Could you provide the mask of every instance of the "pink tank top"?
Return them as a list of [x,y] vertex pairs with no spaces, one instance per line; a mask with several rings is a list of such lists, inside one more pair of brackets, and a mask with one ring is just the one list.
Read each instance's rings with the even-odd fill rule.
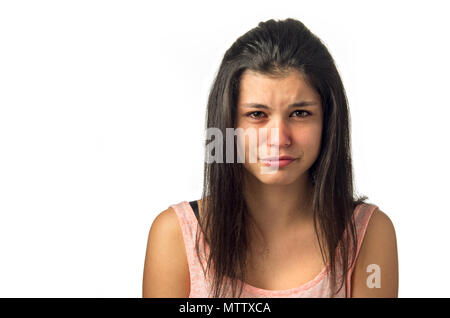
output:
[[[196,231],[200,229],[197,219],[188,201],[183,201],[177,204],[170,205],[175,211],[178,218],[184,240],[187,258],[190,274],[190,291],[189,298],[207,298],[212,297],[210,293],[211,281],[204,276],[202,266],[197,257],[195,247]],[[298,298],[315,297],[331,297],[331,293],[328,275],[326,271],[327,267],[324,267],[320,273],[312,280],[294,288],[282,290],[270,290],[258,288],[250,285],[244,282],[241,298],[263,298],[286,297]],[[355,215],[356,228],[358,236],[357,251],[358,255],[369,220],[373,213],[378,208],[375,204],[364,203],[357,206],[354,211]],[[347,276],[344,287],[333,297],[340,298],[350,297],[351,287],[351,278],[354,268],[354,263]],[[204,237],[202,233],[200,236],[200,250],[202,255],[203,251],[202,246]],[[206,262],[203,257],[202,262],[205,269],[206,267]],[[209,247],[206,246],[208,254]]]

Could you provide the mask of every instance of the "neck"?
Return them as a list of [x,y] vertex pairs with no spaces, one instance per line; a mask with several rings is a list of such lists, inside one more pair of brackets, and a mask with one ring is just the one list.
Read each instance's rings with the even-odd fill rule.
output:
[[308,178],[307,174],[297,179],[294,183],[286,185],[275,185],[265,184],[261,182],[253,176],[246,174],[244,186],[244,195],[249,211],[252,224],[262,236],[264,242],[273,242],[280,238],[280,233],[287,235],[300,226],[312,223],[312,207],[311,207],[313,187]]

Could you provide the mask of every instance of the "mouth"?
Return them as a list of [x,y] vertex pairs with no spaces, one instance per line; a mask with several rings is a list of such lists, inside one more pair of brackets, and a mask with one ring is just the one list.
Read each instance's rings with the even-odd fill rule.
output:
[[264,166],[269,167],[283,167],[287,166],[296,160],[297,160],[297,158],[289,157],[278,157],[280,158],[266,159],[260,159],[260,161]]
[[271,161],[284,160],[292,160],[297,159],[297,158],[290,156],[286,155],[282,155],[282,156],[269,157],[265,158],[261,158],[259,159],[268,161],[271,160]]

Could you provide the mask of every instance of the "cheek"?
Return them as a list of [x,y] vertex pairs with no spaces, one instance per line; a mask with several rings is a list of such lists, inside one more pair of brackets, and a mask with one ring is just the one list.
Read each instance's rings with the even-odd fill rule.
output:
[[[236,142],[238,154],[238,157],[245,153],[245,163],[248,164],[256,164],[259,156],[259,143],[258,130],[251,128],[247,130],[247,135],[236,136]],[[245,132],[246,127],[239,127],[244,129]],[[244,162],[243,160],[239,162]],[[240,153],[238,149],[240,149]]]
[[305,156],[311,159],[315,159],[318,155],[320,151],[321,144],[322,128],[321,126],[313,127],[310,129],[306,130],[301,133],[296,134],[296,138],[294,141],[297,146],[302,150]]

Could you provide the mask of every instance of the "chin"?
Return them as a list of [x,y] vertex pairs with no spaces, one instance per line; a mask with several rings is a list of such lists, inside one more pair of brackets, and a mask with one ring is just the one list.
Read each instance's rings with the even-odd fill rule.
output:
[[288,185],[293,183],[298,179],[293,177],[292,175],[288,176],[267,175],[266,175],[261,175],[257,176],[257,178],[260,182],[269,185]]
[[264,184],[271,185],[288,185],[294,183],[301,175],[301,173],[293,173],[292,171],[284,170],[278,170],[273,173],[269,174],[265,173],[261,173],[261,169],[260,171],[258,167],[257,171],[249,171],[249,175],[250,174],[259,181]]

